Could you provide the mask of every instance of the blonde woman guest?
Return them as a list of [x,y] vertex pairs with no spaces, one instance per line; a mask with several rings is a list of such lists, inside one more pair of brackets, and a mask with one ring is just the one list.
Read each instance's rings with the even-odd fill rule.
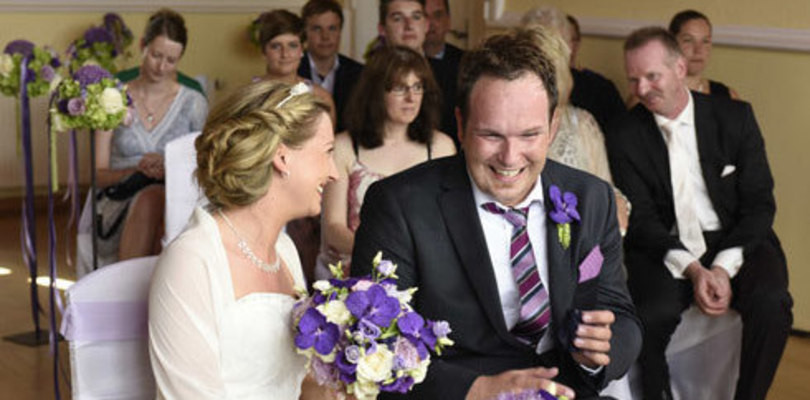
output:
[[[569,166],[588,172],[612,184],[612,179],[603,134],[597,122],[590,113],[569,103],[573,82],[569,67],[570,49],[557,30],[530,24],[525,29],[525,34],[532,36],[540,48],[554,64],[559,95],[557,114],[560,121],[558,130],[548,152],[548,158]],[[614,187],[617,204],[617,216],[621,232],[626,232],[630,209],[629,201]],[[564,15],[560,14],[560,18],[565,19]]]
[[347,108],[348,131],[336,136],[335,157],[340,179],[326,187],[322,220],[322,241],[315,274],[318,279],[329,277],[328,264],[342,261],[347,269],[353,245],[354,233],[360,222],[360,211],[366,191],[373,182],[432,159],[455,154],[455,145],[449,137],[434,129],[439,120],[438,109],[440,94],[427,61],[420,53],[404,46],[387,46],[377,49],[371,54]]
[[332,155],[334,140],[328,106],[299,84],[292,86],[278,82],[262,81],[241,89],[212,110],[201,135],[195,142],[198,166],[195,177],[210,203],[209,209],[196,208],[186,229],[161,255],[152,280],[149,303],[149,347],[160,399],[275,399],[322,398],[326,395],[306,379],[305,358],[294,351],[291,322],[294,288],[305,284],[297,252],[290,238],[282,232],[282,227],[291,220],[320,213],[322,188],[338,176]]
[[[128,92],[131,96],[135,110],[134,117],[129,125],[123,125],[113,131],[98,132],[96,139],[96,161],[97,185],[101,187],[98,211],[101,219],[99,233],[99,255],[100,265],[131,258],[156,254],[160,252],[165,198],[163,180],[165,175],[163,154],[166,143],[182,135],[201,130],[207,113],[207,103],[202,94],[177,82],[177,66],[187,46],[187,33],[183,17],[169,9],[162,9],[151,16],[141,40],[142,60],[138,77],[128,83]],[[80,229],[90,231],[91,215],[87,212]]]

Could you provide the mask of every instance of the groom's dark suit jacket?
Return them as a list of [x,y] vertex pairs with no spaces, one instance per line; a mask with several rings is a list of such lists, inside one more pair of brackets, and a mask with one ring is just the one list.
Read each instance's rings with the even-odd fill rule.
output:
[[[463,154],[428,162],[374,184],[367,192],[361,214],[361,224],[356,232],[352,266],[352,275],[369,274],[370,262],[378,250],[398,265],[399,285],[403,287],[418,287],[413,305],[425,318],[447,320],[453,331],[450,336],[456,344],[440,357],[434,357],[425,382],[415,387],[408,397],[415,399],[463,399],[472,383],[480,375],[542,365],[549,358],[536,355],[534,350],[518,341],[506,328],[493,268],[478,215]],[[636,359],[641,345],[641,329],[628,293],[621,267],[621,246],[615,211],[614,195],[608,184],[588,174],[548,161],[542,173],[546,211],[552,210],[547,188],[552,184],[576,194],[582,222],[572,224],[571,246],[564,250],[558,239],[555,223],[547,218],[547,236],[550,295],[552,318],[549,334],[554,335],[556,348],[553,352],[559,366],[570,373],[561,380],[583,393],[596,391],[610,380],[620,377]],[[566,350],[568,343],[561,343],[566,316],[574,308],[612,310],[616,316],[611,343],[610,364],[600,373],[592,377],[577,366]],[[598,244],[606,259],[598,277],[578,284],[579,266],[585,256]]]
[[[700,163],[709,197],[723,227],[722,239],[710,253],[741,245],[746,253],[752,251],[767,238],[778,247],[778,241],[771,228],[775,212],[772,177],[766,156],[763,139],[749,103],[692,92],[694,103],[694,117]],[[640,103],[613,124],[607,145],[614,182],[630,199],[632,207],[628,233],[624,243],[627,252],[642,252],[654,259],[661,260],[669,249],[685,249],[678,236],[672,233],[672,227],[676,223],[667,148],[653,115]]]

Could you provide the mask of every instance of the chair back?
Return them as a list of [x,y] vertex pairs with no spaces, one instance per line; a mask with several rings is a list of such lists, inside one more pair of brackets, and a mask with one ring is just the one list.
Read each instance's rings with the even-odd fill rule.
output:
[[69,342],[72,389],[72,399],[77,400],[89,400],[93,399],[118,400],[155,399],[156,394],[154,377],[151,368],[148,347],[148,296],[151,276],[157,261],[157,255],[118,262],[90,273],[67,290],[67,307],[62,319],[61,333]]
[[194,132],[175,139],[166,144],[165,151],[165,191],[166,195],[165,218],[165,233],[162,242],[165,247],[170,242],[184,229],[196,206],[206,204],[207,201],[193,177],[193,173],[197,166],[194,141],[201,132]]

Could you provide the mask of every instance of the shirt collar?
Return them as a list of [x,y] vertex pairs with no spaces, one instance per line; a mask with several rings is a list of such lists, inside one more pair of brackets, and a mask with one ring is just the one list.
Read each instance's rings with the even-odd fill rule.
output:
[[653,114],[657,125],[660,127],[668,125],[672,126],[685,125],[691,126],[694,125],[694,103],[692,94],[688,89],[684,88],[687,92],[688,98],[687,104],[680,114],[673,119],[670,119],[658,114]]
[[433,56],[432,58],[439,60],[442,60],[446,52],[446,44],[443,44],[440,51]]
[[[477,185],[470,174],[468,172],[468,177],[470,180],[474,198],[476,205],[479,209],[486,203],[494,203],[503,209],[509,209],[510,207],[505,206],[496,200],[490,195],[482,191]],[[539,202],[542,206],[544,199],[543,187],[541,175],[538,176],[534,186],[525,199],[516,206],[511,208],[520,208],[527,207],[534,202]]]
[[[311,75],[314,77],[318,75],[318,71],[314,61],[312,57],[311,53],[307,53],[307,59],[308,57],[311,73]],[[327,76],[333,73],[339,68],[340,64],[340,59],[337,54],[334,55],[335,60],[334,64],[332,68],[327,75]]]

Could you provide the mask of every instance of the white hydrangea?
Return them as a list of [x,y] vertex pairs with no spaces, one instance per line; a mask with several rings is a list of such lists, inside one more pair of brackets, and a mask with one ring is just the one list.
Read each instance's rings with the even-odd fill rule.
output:
[[119,112],[124,110],[125,106],[124,105],[123,98],[120,91],[114,88],[105,88],[102,92],[99,100],[102,107],[106,113],[111,114],[115,114]]
[[8,78],[14,69],[14,61],[11,55],[7,54],[0,54],[0,74],[1,76]]

